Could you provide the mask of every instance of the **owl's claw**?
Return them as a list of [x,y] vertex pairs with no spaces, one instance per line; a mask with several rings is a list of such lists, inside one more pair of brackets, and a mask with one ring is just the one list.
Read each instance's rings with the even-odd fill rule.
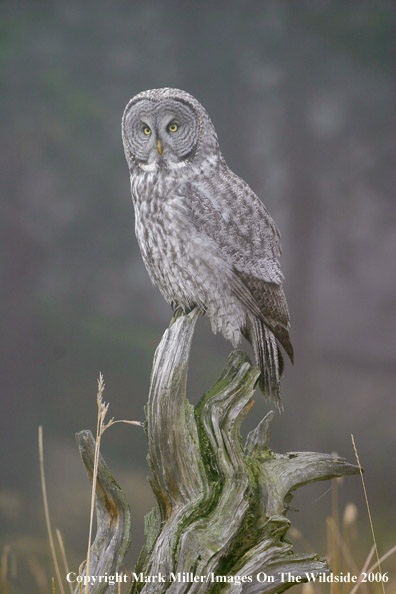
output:
[[173,312],[174,314],[180,306],[179,302],[175,301],[177,300],[172,300],[170,304]]
[[188,315],[196,306],[195,304],[191,306],[188,306],[176,301],[172,301],[171,306],[173,311],[173,315],[172,319],[173,323],[175,320],[183,315]]
[[181,303],[175,300],[171,302],[171,306],[174,314],[178,313],[178,315],[186,315],[190,313],[195,307],[195,304],[191,306],[188,306]]

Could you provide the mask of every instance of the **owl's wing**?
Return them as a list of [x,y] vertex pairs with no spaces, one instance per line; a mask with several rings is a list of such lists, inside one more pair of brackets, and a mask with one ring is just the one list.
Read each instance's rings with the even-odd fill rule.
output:
[[202,233],[207,235],[217,244],[225,258],[232,267],[232,286],[235,294],[255,316],[263,320],[274,333],[293,361],[293,351],[289,336],[289,313],[282,285],[283,278],[278,259],[281,254],[280,236],[277,227],[263,204],[246,183],[229,170],[225,170],[221,176],[211,178],[202,176],[195,182],[190,182],[183,193],[188,199],[188,206],[192,223]]
[[195,182],[189,184],[186,193],[196,226],[202,231],[211,236],[219,245],[224,253],[237,269],[249,272],[254,276],[270,283],[281,284],[283,277],[278,260],[281,253],[280,234],[273,220],[261,200],[256,196],[247,183],[227,169],[220,176],[211,178],[202,176]]

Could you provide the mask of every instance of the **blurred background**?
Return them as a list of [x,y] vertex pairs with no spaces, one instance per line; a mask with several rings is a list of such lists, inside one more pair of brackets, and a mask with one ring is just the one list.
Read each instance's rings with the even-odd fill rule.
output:
[[[367,486],[380,554],[395,544],[395,391],[396,281],[395,68],[394,4],[385,0],[352,2],[259,0],[184,3],[179,1],[9,2],[0,3],[1,109],[1,289],[2,329],[0,338],[1,402],[0,547],[9,546],[9,592],[50,592],[51,567],[41,499],[37,445],[37,425],[43,425],[48,493],[53,524],[61,530],[73,570],[85,558],[88,535],[90,488],[73,438],[76,431],[96,427],[96,381],[100,370],[104,375],[110,417],[143,420],[153,353],[171,317],[171,310],[148,280],[134,234],[134,218],[120,133],[121,114],[129,98],[143,89],[172,85],[193,93],[206,107],[218,131],[221,149],[230,167],[250,184],[267,206],[282,234],[285,287],[291,313],[296,364],[287,366],[283,385],[284,415],[275,417],[271,445],[276,451],[307,450],[338,453],[355,462],[350,433],[354,433]],[[351,552],[360,568],[372,544],[360,477],[349,477],[330,492],[330,482],[306,487],[296,494],[290,519],[306,540],[294,531],[295,549],[327,554],[326,519],[338,501],[340,522],[346,505],[352,501],[358,516]],[[144,541],[143,516],[154,504],[147,478],[146,437],[140,428],[118,424],[103,435],[102,452],[129,500],[133,516],[133,541],[126,565],[131,568]],[[201,319],[195,335],[189,375],[189,397],[194,404],[220,373],[231,347],[222,336],[214,336],[206,320]],[[258,393],[256,404],[242,431],[246,434],[269,410]]]

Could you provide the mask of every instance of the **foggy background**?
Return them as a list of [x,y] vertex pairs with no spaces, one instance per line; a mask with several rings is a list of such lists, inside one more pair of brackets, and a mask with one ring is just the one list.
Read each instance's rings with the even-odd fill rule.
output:
[[[218,131],[221,149],[231,169],[245,179],[264,202],[281,230],[283,250],[282,264],[292,323],[291,333],[296,355],[296,366],[287,365],[282,387],[285,413],[273,423],[271,446],[278,451],[305,450],[335,452],[355,462],[350,433],[356,437],[381,554],[395,543],[395,336],[396,182],[394,14],[391,1],[332,2],[328,1],[128,2],[0,2],[1,202],[1,384],[0,546],[10,544],[18,575],[11,580],[19,592],[48,592],[51,569],[41,500],[37,446],[37,425],[43,424],[48,492],[53,525],[61,530],[73,570],[85,558],[88,535],[90,488],[73,438],[76,431],[96,428],[96,379],[102,370],[106,382],[105,400],[110,402],[109,417],[143,420],[153,354],[172,313],[148,279],[134,235],[134,217],[120,132],[121,115],[128,99],[141,90],[164,86],[183,88],[197,97],[207,109]],[[143,516],[154,504],[147,478],[146,438],[140,428],[118,424],[104,434],[101,451],[132,505],[133,541],[127,564],[130,569],[143,542]],[[214,336],[203,318],[197,325],[190,367],[189,398],[195,403],[217,377],[232,346],[221,336]],[[301,511],[288,514],[318,554],[326,554],[326,517],[331,511],[330,483],[324,482],[298,491],[293,505]],[[353,552],[360,567],[372,544],[360,477],[348,477],[339,488],[340,515],[348,501],[354,501],[359,511],[358,533]],[[255,406],[243,428],[244,435],[269,410],[258,392]]]

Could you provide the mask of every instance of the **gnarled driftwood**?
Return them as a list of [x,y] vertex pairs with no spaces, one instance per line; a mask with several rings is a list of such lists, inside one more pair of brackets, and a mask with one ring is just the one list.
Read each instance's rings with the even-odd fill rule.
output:
[[[230,355],[223,371],[213,388],[203,396],[195,409],[186,399],[186,385],[189,355],[194,328],[199,313],[196,308],[188,314],[175,317],[155,353],[148,404],[146,409],[151,483],[158,505],[146,518],[146,542],[132,576],[131,593],[156,594],[202,594],[222,591],[234,593],[278,593],[287,589],[295,582],[285,579],[286,574],[305,580],[306,572],[315,574],[329,571],[325,560],[316,555],[295,554],[285,536],[291,522],[285,517],[294,489],[310,482],[357,473],[358,468],[335,456],[315,453],[301,453],[275,454],[268,448],[269,428],[273,413],[268,413],[255,430],[250,433],[244,446],[239,431],[240,425],[253,405],[252,396],[259,373],[242,351],[235,351]],[[92,594],[100,590],[90,589]]]
[[[123,492],[111,474],[109,468],[100,454],[96,486],[96,503],[97,531],[95,539],[90,548],[90,576],[101,577],[114,575],[120,568],[131,541],[131,521],[129,505]],[[81,457],[91,482],[93,477],[95,450],[95,439],[90,431],[84,430],[75,435]],[[96,580],[94,584],[89,586],[89,594],[114,594],[117,590],[116,584],[110,584],[104,580],[100,582]],[[75,587],[75,594],[80,594],[80,584]],[[81,572],[81,576],[85,576],[85,567]]]

